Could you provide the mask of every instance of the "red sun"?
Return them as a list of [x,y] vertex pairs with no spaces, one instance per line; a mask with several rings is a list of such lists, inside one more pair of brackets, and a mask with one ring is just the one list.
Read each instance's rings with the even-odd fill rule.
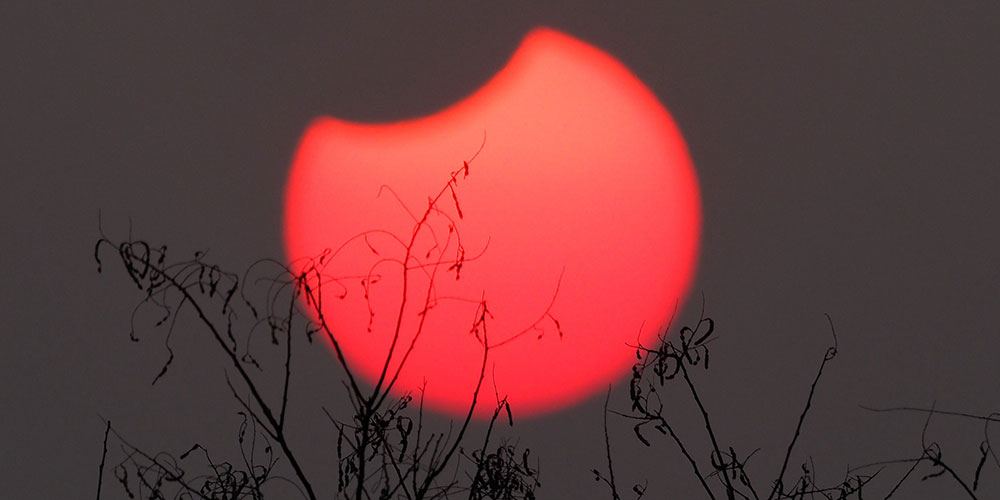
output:
[[[588,397],[628,373],[636,352],[628,344],[652,344],[687,291],[694,275],[701,221],[698,183],[684,140],[666,109],[626,67],[609,55],[581,41],[549,29],[536,29],[528,35],[503,69],[484,86],[465,99],[428,117],[385,124],[365,124],[320,117],[306,129],[292,164],[285,200],[285,244],[293,270],[300,271],[307,259],[332,249],[324,261],[322,313],[342,347],[350,368],[374,385],[381,376],[395,332],[399,334],[385,381],[391,379],[410,344],[414,344],[391,390],[396,394],[422,391],[426,407],[465,416],[483,366],[483,337],[490,347],[476,416],[492,415],[495,387],[519,416],[555,411]],[[476,334],[472,330],[484,302],[489,313]],[[428,200],[442,193],[430,211]]]

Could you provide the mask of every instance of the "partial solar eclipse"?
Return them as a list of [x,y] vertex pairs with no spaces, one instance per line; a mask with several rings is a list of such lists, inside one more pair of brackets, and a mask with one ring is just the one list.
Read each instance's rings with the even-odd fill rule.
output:
[[[484,346],[470,328],[482,313],[480,301],[487,303],[486,338],[491,347],[476,416],[489,416],[495,407],[494,386],[501,397],[506,395],[516,416],[537,415],[575,404],[628,374],[636,353],[627,344],[652,344],[686,294],[695,273],[701,222],[700,198],[696,175],[682,136],[663,104],[625,66],[607,53],[560,32],[542,28],[530,32],[502,70],[472,95],[427,117],[391,123],[355,123],[326,117],[317,119],[305,130],[292,164],[285,195],[284,234],[287,256],[293,268],[331,248],[325,269],[323,314],[342,346],[352,370],[373,385],[380,375],[398,322],[400,335],[389,373],[395,369],[418,328],[422,332],[401,371],[393,392],[423,395],[426,407],[457,416],[465,416],[481,370]],[[418,237],[406,266],[408,296],[401,310],[405,247],[429,202],[447,188]],[[465,259],[458,276],[449,262],[458,252],[459,235]],[[447,185],[453,172],[459,173],[453,186],[461,217]],[[438,259],[445,259],[435,275],[430,273]],[[461,169],[468,160],[469,176]]]

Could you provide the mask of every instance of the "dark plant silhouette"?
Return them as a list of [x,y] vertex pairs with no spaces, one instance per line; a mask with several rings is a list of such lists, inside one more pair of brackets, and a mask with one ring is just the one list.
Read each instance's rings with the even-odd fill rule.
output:
[[[991,413],[987,415],[979,415],[961,412],[938,410],[934,403],[928,408],[906,407],[878,408],[862,406],[863,409],[874,412],[901,412],[922,414],[926,415],[920,438],[921,453],[916,456],[871,463],[857,469],[909,464],[910,466],[892,487],[887,498],[897,491],[921,466],[930,470],[920,477],[921,482],[938,478],[947,478],[953,481],[964,495],[970,498],[979,498],[984,494],[981,489],[981,480],[987,464],[993,464],[991,468],[1000,472],[1000,460],[991,442],[990,433],[990,424],[1000,422],[1000,413]],[[968,422],[981,421],[983,425],[983,436],[979,444],[977,464],[973,472],[967,475],[959,473],[951,463],[944,460],[941,445],[935,441],[928,441],[928,428],[934,416],[957,417]],[[983,496],[983,498],[992,498],[993,496]]]
[[[110,442],[116,441],[122,457],[111,465],[113,475],[129,498],[262,499],[280,488],[291,488],[304,498],[402,499],[533,499],[540,485],[537,459],[514,440],[495,436],[497,423],[514,425],[511,407],[494,386],[494,412],[482,437],[470,447],[469,429],[476,407],[481,404],[483,384],[491,347],[488,336],[490,312],[482,299],[469,331],[482,345],[482,361],[466,415],[455,429],[431,429],[424,418],[423,396],[393,392],[399,373],[422,333],[423,319],[409,335],[403,335],[401,318],[408,307],[415,307],[422,318],[434,310],[436,281],[446,274],[460,280],[462,267],[472,261],[461,242],[460,222],[463,218],[458,195],[459,182],[469,175],[474,156],[451,174],[423,211],[416,214],[403,206],[414,222],[409,236],[390,235],[398,247],[376,249],[368,236],[387,233],[380,229],[358,234],[344,244],[366,245],[376,255],[398,252],[377,262],[397,264],[403,282],[391,344],[379,375],[370,387],[357,378],[323,312],[324,301],[342,299],[358,278],[332,276],[325,270],[340,250],[329,251],[291,266],[271,259],[260,260],[238,275],[208,261],[204,251],[176,261],[166,248],[138,239],[115,241],[102,234],[94,250],[100,272],[103,254],[112,251],[142,295],[131,319],[130,339],[138,340],[143,314],[152,310],[157,316],[151,329],[161,331],[167,357],[151,382],[163,380],[176,356],[170,340],[177,332],[180,311],[193,311],[208,343],[224,355],[227,384],[237,405],[238,427],[234,433],[239,461],[218,460],[201,444],[186,445],[181,453],[149,452],[127,440],[107,420],[96,495],[101,498]],[[672,444],[686,461],[706,498],[770,500],[817,498],[834,499],[892,497],[906,481],[948,478],[969,498],[979,498],[984,472],[1000,464],[990,440],[990,424],[1000,420],[998,413],[984,416],[926,408],[866,408],[874,412],[926,413],[920,455],[880,461],[849,469],[838,483],[819,484],[811,458],[800,459],[796,448],[825,369],[838,353],[837,334],[828,315],[833,344],[823,355],[781,457],[780,468],[761,482],[750,461],[762,449],[738,450],[724,442],[696,385],[698,373],[709,370],[710,344],[716,340],[716,322],[704,313],[704,299],[698,321],[671,334],[669,324],[654,346],[632,345],[637,358],[629,385],[630,408],[620,411],[609,408],[610,388],[604,409],[605,468],[590,471],[613,500],[622,500],[608,430],[608,415],[627,421],[639,443],[652,447],[658,434]],[[338,436],[330,451],[331,469],[337,469],[336,491],[321,496],[306,473],[290,433],[290,391],[295,353],[319,337],[332,347],[344,375],[343,389],[353,411],[349,418],[339,418],[323,408]],[[940,445],[927,439],[927,428],[933,416],[952,416],[985,422],[975,470],[967,475],[945,460]],[[707,454],[677,429],[665,403],[667,385],[678,384],[699,413],[708,447]],[[407,304],[413,272],[427,277],[420,304]],[[373,266],[360,274],[361,291],[366,298],[381,276]],[[634,484],[630,492],[636,499],[647,495],[647,484]],[[276,369],[281,375],[276,389],[267,385]],[[562,333],[548,306],[542,313]],[[788,470],[799,459],[796,476]],[[890,479],[896,467],[907,469]],[[368,301],[370,315],[387,313],[374,310]],[[431,242],[430,248],[419,247],[420,241]],[[922,467],[930,469],[920,477],[916,472]]]
[[[921,481],[944,477],[952,479],[960,491],[976,499],[984,467],[988,461],[1000,469],[1000,463],[990,441],[989,424],[1000,421],[1000,413],[984,416],[911,407],[878,409],[861,407],[870,411],[918,412],[928,414],[921,437],[921,454],[915,457],[887,460],[849,469],[841,481],[834,484],[818,484],[812,458],[807,458],[798,466],[801,471],[794,480],[788,481],[788,470],[820,381],[828,364],[838,353],[837,335],[832,319],[827,315],[833,342],[821,359],[791,437],[782,456],[780,469],[764,483],[756,482],[749,463],[761,448],[744,453],[723,444],[695,383],[695,367],[708,371],[710,355],[709,344],[715,340],[716,326],[713,319],[705,315],[703,298],[702,311],[694,327],[685,326],[674,336],[663,334],[656,346],[633,345],[637,357],[629,387],[631,406],[628,411],[609,410],[605,402],[605,437],[607,465],[606,470],[592,469],[594,478],[606,485],[613,500],[622,499],[615,477],[613,460],[607,429],[607,417],[609,413],[630,422],[637,440],[646,446],[653,446],[651,435],[659,434],[670,440],[689,465],[691,472],[697,479],[706,498],[747,499],[762,500],[821,498],[825,499],[872,498],[879,494],[891,498],[921,465],[930,466],[930,471],[921,477]],[[978,450],[979,460],[971,479],[960,474],[943,457],[940,445],[926,439],[927,426],[933,415],[948,415],[984,421],[984,436]],[[682,384],[701,416],[705,435],[711,447],[705,460],[701,450],[692,447],[690,437],[679,435],[664,404],[661,389],[675,381]],[[911,466],[894,480],[889,478],[891,466],[906,464]],[[645,484],[637,484],[631,490],[637,499],[647,494]]]
[[[631,406],[628,412],[605,410],[631,421],[636,438],[646,446],[653,446],[648,433],[655,431],[669,438],[686,460],[708,498],[715,499],[723,495],[728,499],[743,498],[766,499],[799,498],[808,495],[826,495],[835,493],[837,498],[845,498],[853,494],[860,494],[864,486],[872,480],[873,476],[858,475],[847,477],[838,485],[824,487],[815,484],[806,464],[798,479],[786,487],[785,479],[790,459],[810,408],[818,384],[826,366],[837,355],[836,336],[834,331],[834,346],[829,348],[822,359],[790,441],[787,446],[780,470],[768,485],[756,484],[747,466],[750,460],[760,449],[741,455],[733,446],[724,446],[714,426],[710,414],[696,387],[692,370],[696,368],[708,369],[710,357],[709,344],[715,340],[715,320],[704,315],[704,298],[702,311],[694,327],[683,326],[675,337],[662,335],[657,346],[634,345],[638,361],[634,364],[629,389]],[[688,440],[677,432],[665,407],[660,390],[675,380],[681,381],[700,414],[706,435],[711,445],[707,462],[699,459],[700,451],[692,448]],[[621,498],[614,478],[612,456],[608,445],[608,475],[596,469],[592,471],[597,479],[606,483],[614,500]],[[645,494],[645,485],[635,485],[632,490],[638,498]]]
[[[460,493],[475,499],[533,498],[539,484],[537,464],[531,464],[530,452],[506,441],[495,444],[494,425],[502,412],[513,426],[510,405],[497,393],[496,410],[480,446],[467,452],[463,446],[480,396],[490,349],[487,333],[490,316],[484,300],[479,302],[479,317],[469,328],[483,348],[478,381],[465,416],[456,430],[431,430],[423,419],[423,396],[392,396],[399,373],[420,337],[424,318],[433,309],[435,279],[450,272],[459,280],[462,266],[476,257],[467,258],[460,236],[461,211],[457,189],[461,180],[468,176],[474,156],[451,174],[442,188],[414,220],[412,232],[404,238],[393,235],[400,257],[380,260],[397,263],[403,284],[391,344],[379,377],[370,389],[358,380],[322,310],[324,301],[346,296],[349,278],[329,275],[324,269],[338,253],[332,250],[292,267],[270,259],[260,260],[240,276],[206,260],[205,252],[195,252],[192,258],[172,261],[165,246],[154,246],[142,240],[113,241],[102,234],[94,250],[100,272],[103,252],[112,250],[143,296],[133,313],[130,338],[138,340],[136,319],[140,311],[151,309],[160,314],[153,327],[163,329],[167,358],[152,383],[164,378],[176,355],[170,344],[181,310],[193,310],[210,343],[226,355],[226,381],[240,409],[241,425],[236,433],[241,463],[215,461],[209,451],[197,443],[178,456],[167,453],[150,453],[124,439],[108,422],[100,471],[102,480],[109,435],[119,442],[124,458],[113,467],[114,475],[129,497],[229,499],[263,498],[273,483],[292,484],[307,499],[321,498],[304,470],[289,433],[289,385],[292,378],[294,353],[319,335],[332,346],[345,377],[344,389],[354,411],[350,419],[337,419],[324,408],[338,434],[334,454],[338,498],[396,498],[419,499],[448,498]],[[407,309],[412,272],[427,276],[417,329],[403,342],[402,316]],[[257,340],[262,334],[280,355],[281,386],[278,397],[268,397],[262,373],[269,367]],[[372,266],[360,283],[366,298],[379,277]],[[346,244],[364,244],[378,255],[367,236],[385,231],[375,230],[352,237]],[[418,248],[421,234],[430,235],[431,249]],[[393,358],[402,360],[393,367]]]

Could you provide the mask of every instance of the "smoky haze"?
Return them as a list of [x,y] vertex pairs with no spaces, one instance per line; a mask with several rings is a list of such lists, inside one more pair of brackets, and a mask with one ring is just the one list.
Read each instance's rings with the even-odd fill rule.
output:
[[[158,336],[130,343],[127,328],[137,292],[120,270],[97,275],[92,253],[100,215],[105,233],[124,238],[128,233],[187,252],[208,249],[212,260],[237,270],[260,257],[281,257],[282,193],[291,155],[301,132],[318,115],[380,123],[429,114],[471,93],[501,68],[524,34],[537,25],[551,26],[596,46],[622,61],[661,99],[682,129],[699,176],[704,216],[698,273],[688,305],[677,315],[680,324],[696,320],[702,292],[718,332],[711,369],[698,379],[721,436],[740,450],[762,449],[754,460],[765,476],[777,467],[830,337],[824,312],[837,324],[840,354],[825,373],[793,465],[812,455],[817,471],[836,482],[847,466],[918,453],[922,416],[865,412],[857,406],[935,406],[985,415],[997,408],[1000,234],[994,228],[1000,215],[997,130],[1000,46],[998,7],[984,3],[885,2],[878,5],[792,3],[707,5],[703,2],[563,5],[539,3],[318,4],[287,6],[104,3],[98,7],[10,2],[0,7],[0,152],[3,196],[5,333],[0,358],[4,492],[11,498],[69,498],[93,494],[105,417],[138,445],[181,452],[196,442],[231,445],[239,422],[218,356],[191,330],[171,340],[177,357],[167,378],[150,386],[167,355]],[[603,464],[602,393],[582,404],[541,418],[516,420],[513,432],[542,462],[541,498],[598,498],[606,493],[588,471]],[[611,440],[620,484],[649,481],[651,497],[698,495],[697,484],[667,441],[648,449],[637,442],[628,423],[611,419]],[[304,354],[293,398],[303,423],[295,434],[319,477],[334,436],[318,406],[343,409],[327,351]],[[982,429],[962,421],[939,419],[928,430],[972,470]],[[906,498],[940,498],[956,491],[946,483],[925,482],[907,491]],[[677,425],[696,433],[700,417],[688,401],[677,401]],[[627,410],[627,372],[613,390],[611,405]],[[106,498],[124,498],[124,492],[106,480]],[[991,477],[985,486],[1000,490],[1000,479]]]

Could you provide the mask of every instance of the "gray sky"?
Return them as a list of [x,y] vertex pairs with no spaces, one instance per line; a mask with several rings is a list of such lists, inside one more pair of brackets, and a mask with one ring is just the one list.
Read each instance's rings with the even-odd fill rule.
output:
[[[668,107],[686,137],[701,183],[704,217],[701,259],[692,304],[703,291],[721,338],[713,347],[713,369],[699,377],[722,438],[745,453],[759,447],[759,478],[773,475],[829,338],[824,312],[836,322],[841,352],[823,379],[795,466],[811,453],[823,479],[837,481],[847,466],[919,453],[920,416],[868,414],[857,404],[930,406],[980,413],[996,410],[1000,321],[998,119],[1000,115],[1000,11],[988,2],[941,2],[712,4],[689,2],[581,5],[453,2],[291,6],[103,4],[99,7],[11,2],[0,5],[0,142],[6,329],[0,355],[4,497],[71,498],[94,491],[105,415],[138,445],[182,452],[194,442],[231,443],[239,421],[217,357],[194,332],[176,336],[178,358],[166,380],[149,387],[166,354],[159,341],[128,342],[128,319],[137,295],[122,272],[97,275],[92,253],[100,211],[108,234],[124,237],[130,220],[137,235],[186,252],[208,248],[215,260],[237,270],[261,256],[281,256],[281,195],[290,157],[303,127],[318,114],[362,121],[386,121],[428,114],[474,91],[501,67],[530,27],[548,25],[600,47],[626,64]],[[596,497],[604,492],[587,471],[603,463],[601,396],[545,418],[518,420],[513,432],[542,460],[542,498]],[[681,458],[665,440],[642,450],[626,424],[611,419],[619,480],[627,485],[649,476],[652,499],[697,492]],[[303,426],[296,437],[317,461],[329,456],[320,404],[338,405],[328,380],[306,376],[296,390]],[[968,472],[973,469],[982,426],[939,418],[929,430]],[[675,419],[695,433],[698,416],[688,400],[680,400]],[[916,482],[906,498],[932,498],[953,490]],[[324,351],[303,358],[305,374],[323,374]],[[612,403],[622,407],[628,386],[617,384]],[[680,320],[693,320],[697,308],[687,307]],[[985,484],[1000,492],[997,471]],[[107,498],[125,497],[111,484]]]

